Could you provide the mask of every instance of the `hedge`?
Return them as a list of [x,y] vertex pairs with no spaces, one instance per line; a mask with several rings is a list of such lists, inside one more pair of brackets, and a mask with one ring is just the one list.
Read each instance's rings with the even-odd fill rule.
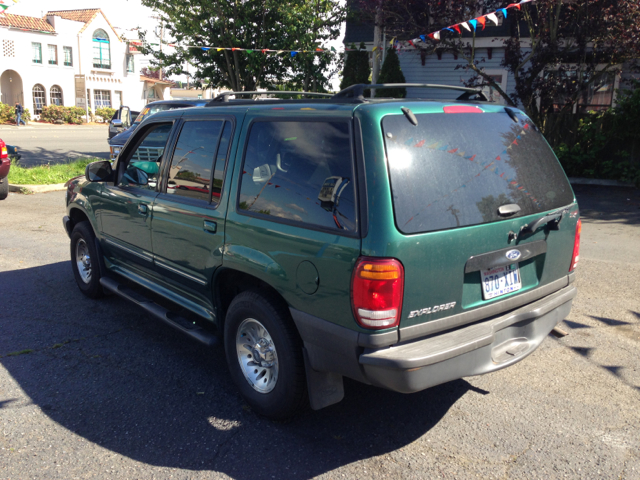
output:
[[86,115],[85,109],[78,107],[68,107],[53,105],[48,106],[44,106],[40,115],[40,119],[47,122],[54,123],[57,121],[61,120],[66,123],[77,124],[82,124],[82,116]]
[[[15,124],[16,117],[15,112],[15,107],[7,104],[0,103],[0,124]],[[24,109],[24,111],[21,117],[25,122],[31,120],[31,116],[28,109]]]

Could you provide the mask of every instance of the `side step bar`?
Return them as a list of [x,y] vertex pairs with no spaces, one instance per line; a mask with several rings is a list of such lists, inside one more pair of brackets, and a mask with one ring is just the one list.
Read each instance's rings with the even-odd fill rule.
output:
[[190,322],[184,318],[170,311],[154,302],[140,293],[122,284],[111,278],[103,277],[100,280],[102,287],[139,306],[148,313],[174,328],[207,346],[212,346],[218,342],[217,336]]

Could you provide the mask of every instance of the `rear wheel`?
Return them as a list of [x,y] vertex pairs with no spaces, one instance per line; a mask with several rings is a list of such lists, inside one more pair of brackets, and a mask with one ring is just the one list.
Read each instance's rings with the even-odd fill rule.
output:
[[71,245],[70,249],[72,268],[76,282],[83,294],[90,298],[99,298],[105,294],[100,284],[100,274],[98,265],[98,256],[95,245],[95,236],[92,228],[88,220],[77,224],[74,228],[71,235]]
[[248,291],[240,294],[233,300],[228,310],[225,323],[224,334],[226,356],[232,378],[253,410],[260,414],[273,419],[282,420],[295,415],[307,402],[307,392],[302,350],[302,343],[286,309],[256,291]]
[[3,178],[5,179],[0,180],[0,200],[3,200],[7,198],[9,191],[9,185],[8,178]]

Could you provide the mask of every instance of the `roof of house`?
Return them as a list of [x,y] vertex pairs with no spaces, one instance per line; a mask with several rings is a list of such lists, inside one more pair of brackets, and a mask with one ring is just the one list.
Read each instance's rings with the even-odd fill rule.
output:
[[174,82],[165,80],[162,80],[154,78],[141,75],[140,76],[140,80],[146,82],[155,84],[174,85]]
[[84,32],[92,21],[100,14],[102,14],[104,18],[118,38],[120,40],[119,36],[102,11],[98,8],[91,9],[66,10],[56,11],[48,11],[46,15],[54,15],[67,20],[82,22],[85,24],[78,33]]
[[31,31],[56,33],[52,25],[42,18],[11,14],[6,12],[4,15],[0,15],[0,25],[10,27]]

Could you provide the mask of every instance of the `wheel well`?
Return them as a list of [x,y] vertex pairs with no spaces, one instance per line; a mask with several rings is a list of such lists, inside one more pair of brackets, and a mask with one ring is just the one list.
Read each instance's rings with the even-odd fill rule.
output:
[[254,276],[234,270],[226,269],[216,277],[214,288],[214,298],[216,303],[217,319],[217,326],[220,332],[224,330],[224,320],[229,306],[234,298],[240,293],[247,290],[258,290],[278,303],[288,311],[288,304],[281,294],[270,285]]
[[81,222],[85,221],[89,221],[89,219],[85,213],[81,210],[77,208],[72,208],[69,213],[69,216],[73,222],[74,226]]

